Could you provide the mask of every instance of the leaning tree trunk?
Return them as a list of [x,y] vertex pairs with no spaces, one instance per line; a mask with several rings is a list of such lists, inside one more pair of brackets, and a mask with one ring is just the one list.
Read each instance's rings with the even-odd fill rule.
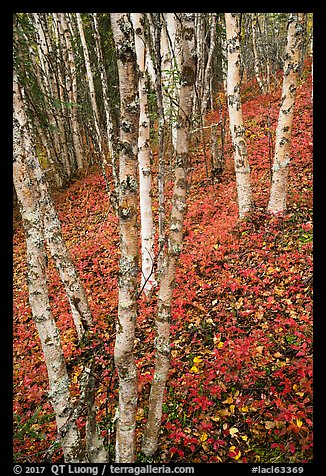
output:
[[287,44],[286,48],[283,83],[281,104],[276,132],[274,160],[272,170],[272,181],[270,197],[268,205],[268,212],[275,214],[279,213],[283,214],[286,210],[287,202],[288,174],[290,159],[292,126],[295,102],[297,83],[300,65],[300,52],[303,28],[302,23],[303,17],[303,13],[293,13],[289,15],[288,26]]
[[156,450],[158,443],[158,438],[161,422],[164,392],[169,368],[170,352],[170,322],[171,306],[177,261],[181,251],[183,223],[186,211],[187,176],[189,147],[189,136],[190,118],[192,110],[193,91],[195,78],[195,43],[194,14],[182,14],[182,41],[183,49],[182,56],[180,98],[177,134],[175,176],[170,222],[168,251],[164,259],[163,268],[158,297],[158,308],[156,322],[157,332],[156,345],[156,360],[155,371],[150,394],[148,419],[141,450],[147,455],[152,455]]
[[152,185],[150,156],[151,152],[150,147],[150,137],[148,108],[145,64],[146,54],[145,49],[144,22],[145,18],[143,14],[137,13],[132,13],[131,18],[135,33],[135,46],[138,66],[139,68],[139,97],[140,109],[139,126],[138,149],[139,181],[140,208],[141,222],[141,239],[142,261],[142,288],[147,295],[156,284],[154,270],[154,229],[152,207]]
[[119,181],[120,185],[119,202],[120,247],[121,253],[120,264],[117,332],[114,352],[114,356],[119,378],[119,408],[117,424],[116,445],[116,463],[129,463],[134,462],[135,454],[135,431],[137,400],[137,372],[134,357],[134,348],[135,328],[137,312],[138,244],[137,216],[138,198],[137,165],[137,149],[139,120],[138,87],[138,79],[133,30],[129,15],[125,13],[111,13],[111,22],[117,57],[120,95],[120,116],[119,159]]
[[[50,389],[50,399],[56,419],[58,434],[64,428],[72,412],[72,405],[69,386],[69,379],[61,346],[60,337],[50,305],[46,277],[47,259],[44,244],[43,228],[41,208],[41,199],[35,179],[33,169],[35,152],[31,143],[27,126],[27,121],[24,109],[20,90],[15,79],[14,81],[14,159],[13,170],[14,184],[19,202],[26,235],[27,257],[28,270],[27,274],[30,304],[34,321],[40,338],[48,374]],[[86,462],[76,421],[72,420],[61,441],[64,454],[65,462]]]
[[253,204],[250,179],[250,168],[247,156],[247,148],[244,134],[245,130],[243,125],[242,110],[240,91],[240,64],[241,60],[240,53],[240,27],[239,14],[235,13],[225,13],[227,43],[228,61],[227,89],[230,129],[233,143],[235,167],[239,212],[239,217],[243,218],[246,213],[253,209]]
[[38,162],[37,158],[34,158],[34,163],[33,167],[36,180],[41,194],[42,212],[44,223],[44,235],[50,251],[61,279],[64,285],[69,302],[78,338],[81,339],[85,331],[92,327],[92,317],[84,288],[77,271],[74,265],[62,235],[61,226],[45,180],[43,172]]

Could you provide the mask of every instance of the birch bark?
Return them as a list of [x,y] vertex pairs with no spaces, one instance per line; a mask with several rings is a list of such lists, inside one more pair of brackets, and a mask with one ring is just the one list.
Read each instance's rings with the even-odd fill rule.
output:
[[156,321],[157,335],[155,340],[156,354],[155,372],[150,394],[148,419],[142,445],[142,451],[149,456],[157,450],[159,430],[161,424],[163,397],[169,369],[170,351],[170,320],[172,296],[174,285],[176,267],[182,244],[182,230],[186,209],[187,173],[189,158],[189,140],[190,118],[192,110],[193,92],[195,77],[195,43],[194,14],[183,13],[182,18],[182,44],[183,48],[182,55],[180,98],[177,134],[175,178],[170,221],[168,251],[164,258],[163,269],[158,297],[158,308]]
[[257,43],[256,34],[257,16],[256,12],[251,14],[252,36],[253,49],[254,61],[254,66],[255,76],[259,87],[262,92],[265,94],[266,90],[264,82],[261,77],[261,71],[260,62],[258,54]]
[[118,68],[121,111],[120,123],[119,152],[119,181],[120,185],[119,204],[120,247],[121,253],[120,264],[117,332],[115,344],[114,356],[119,378],[119,412],[117,422],[116,449],[116,463],[127,463],[134,462],[135,454],[135,431],[137,400],[137,373],[134,357],[134,342],[137,311],[138,245],[137,217],[138,197],[137,166],[137,151],[139,120],[138,79],[133,30],[129,15],[125,13],[111,13],[111,22],[116,51]]
[[[211,82],[213,59],[215,49],[216,39],[216,34],[217,14],[212,12],[210,20],[210,44],[207,61],[205,69],[204,78],[203,97],[201,107],[201,112],[202,116],[206,111],[208,102],[210,96],[211,88]],[[211,102],[213,98],[211,96]],[[213,105],[211,103],[211,109]]]
[[251,190],[250,175],[250,168],[247,156],[247,148],[244,134],[245,130],[243,125],[242,110],[240,91],[240,31],[239,14],[235,13],[225,13],[228,60],[227,91],[228,98],[229,120],[234,152],[234,157],[237,189],[239,212],[239,217],[242,218],[253,208],[253,202]]
[[165,160],[164,152],[165,132],[165,123],[164,100],[163,92],[162,71],[161,42],[161,32],[162,26],[160,20],[156,18],[157,21],[154,23],[153,14],[148,13],[147,16],[151,30],[151,34],[153,39],[153,50],[155,74],[155,84],[158,113],[158,200],[159,204],[158,211],[158,239],[159,251],[157,263],[158,278],[160,278],[163,264],[163,250],[165,242]]
[[156,284],[154,270],[154,229],[152,207],[152,183],[150,157],[151,152],[150,147],[150,140],[149,121],[145,69],[146,53],[145,49],[144,22],[144,15],[139,13],[132,13],[131,18],[135,34],[135,47],[139,72],[139,87],[138,85],[140,110],[139,125],[138,148],[139,183],[141,230],[142,268],[142,276],[141,287],[147,295]]
[[290,159],[292,126],[295,103],[298,76],[300,65],[300,52],[303,30],[302,22],[304,13],[290,13],[288,22],[287,43],[285,55],[282,93],[281,104],[276,132],[275,145],[275,151],[272,169],[272,182],[270,196],[267,210],[272,214],[285,213],[287,204],[288,174]]

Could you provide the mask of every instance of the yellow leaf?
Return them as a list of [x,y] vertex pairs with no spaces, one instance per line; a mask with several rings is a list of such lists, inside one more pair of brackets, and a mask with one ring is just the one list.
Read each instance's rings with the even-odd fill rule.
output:
[[190,369],[190,372],[195,373],[199,373],[199,369],[195,366],[191,366],[193,367]]
[[235,434],[239,432],[239,430],[237,428],[233,427],[229,430],[231,436],[233,437]]
[[299,389],[299,387],[296,383],[295,385],[294,383],[293,388],[295,391]]
[[296,392],[296,396],[297,395],[301,397],[304,396],[304,392]]
[[206,441],[208,437],[207,433],[204,432],[200,437],[200,441],[202,442]]
[[233,397],[231,396],[230,395],[227,399],[222,402],[223,403],[232,404],[233,402]]
[[245,441],[249,440],[247,439],[249,438],[245,435],[242,436],[241,434],[241,438]]
[[239,459],[241,455],[241,451],[239,449],[237,453],[236,452],[236,448],[235,446],[231,446],[230,448],[230,452],[236,453],[236,455],[231,457],[236,460],[238,460]]
[[249,411],[248,407],[247,406],[243,406],[242,408],[241,406],[241,411],[244,412],[244,413]]
[[239,449],[239,451],[235,457],[233,458],[236,460],[238,460],[241,456],[241,452]]
[[202,358],[200,357],[194,357],[193,361],[194,363],[198,363],[202,362]]
[[229,405],[231,406],[229,407],[232,414],[233,414],[235,409],[235,405],[231,404],[233,405]]
[[298,427],[299,429],[301,427],[303,423],[300,419],[296,419],[296,424]]
[[218,349],[221,349],[223,347],[224,343],[225,342],[219,342],[217,346]]

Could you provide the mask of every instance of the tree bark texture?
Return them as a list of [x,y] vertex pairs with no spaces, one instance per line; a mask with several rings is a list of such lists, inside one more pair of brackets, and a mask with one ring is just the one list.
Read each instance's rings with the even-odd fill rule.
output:
[[139,99],[140,109],[139,126],[138,149],[139,182],[141,228],[142,269],[142,277],[141,286],[145,293],[149,293],[156,284],[154,272],[154,229],[152,207],[152,183],[150,158],[151,154],[150,145],[150,136],[147,94],[145,62],[146,58],[144,28],[144,15],[139,13],[131,13],[131,19],[133,24],[135,35],[135,45],[137,60],[139,71]]
[[147,455],[152,455],[157,449],[159,432],[161,423],[163,398],[169,369],[170,351],[170,322],[171,306],[177,261],[181,251],[183,224],[186,210],[187,177],[189,146],[189,129],[192,106],[196,64],[195,57],[195,43],[194,14],[182,14],[182,57],[181,76],[180,99],[177,134],[175,176],[169,232],[168,251],[164,258],[163,269],[158,297],[158,308],[156,321],[157,335],[155,340],[156,354],[155,371],[150,394],[148,419],[142,445],[142,451]]
[[134,461],[135,455],[135,422],[137,403],[137,373],[134,357],[134,342],[137,311],[138,251],[137,212],[138,205],[137,156],[139,118],[138,79],[133,30],[129,15],[125,13],[111,13],[111,22],[117,57],[121,106],[119,148],[119,179],[120,185],[119,204],[120,249],[121,253],[120,263],[118,317],[114,356],[119,378],[119,412],[117,422],[116,451],[116,463],[130,463]]
[[228,63],[227,88],[229,116],[229,121],[232,140],[233,144],[236,179],[237,190],[239,211],[239,217],[243,218],[247,212],[253,209],[253,203],[250,179],[250,168],[247,156],[247,148],[244,134],[245,130],[243,124],[242,109],[240,91],[240,29],[239,14],[235,13],[225,13],[227,43]]
[[268,206],[268,212],[275,214],[282,214],[286,211],[287,201],[288,179],[288,174],[290,159],[292,126],[294,111],[297,85],[300,63],[300,53],[303,30],[303,13],[293,13],[289,15],[288,25],[287,44],[285,53],[283,82],[281,103],[277,127],[276,131],[274,159],[272,169],[272,182],[270,196]]

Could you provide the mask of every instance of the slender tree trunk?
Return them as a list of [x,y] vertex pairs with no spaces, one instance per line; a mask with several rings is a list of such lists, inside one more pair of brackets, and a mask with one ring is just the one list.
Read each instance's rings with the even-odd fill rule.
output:
[[130,463],[134,461],[135,455],[135,431],[137,400],[137,372],[134,359],[134,344],[137,309],[138,247],[137,217],[138,197],[137,168],[137,148],[139,123],[138,80],[133,30],[129,15],[125,13],[111,13],[111,22],[117,57],[121,108],[120,135],[119,180],[120,184],[119,207],[120,245],[121,254],[120,263],[118,315],[117,332],[114,353],[115,362],[119,377],[119,413],[117,423],[116,450],[116,463]]
[[187,176],[189,157],[189,138],[190,118],[192,110],[193,91],[195,79],[195,43],[194,14],[182,14],[183,61],[181,69],[181,80],[177,143],[175,176],[170,223],[170,233],[167,253],[165,257],[158,298],[158,311],[156,321],[157,332],[156,345],[156,357],[155,372],[151,388],[149,404],[149,413],[142,446],[142,451],[147,455],[152,455],[156,450],[158,443],[158,438],[161,422],[163,398],[169,368],[170,350],[170,320],[172,296],[175,279],[176,264],[181,251],[183,222],[186,210]]
[[146,79],[145,72],[145,62],[146,58],[144,28],[144,14],[132,13],[131,18],[135,34],[135,45],[137,60],[139,71],[139,97],[140,109],[139,126],[138,149],[139,181],[141,227],[142,270],[142,279],[141,286],[145,293],[149,293],[156,284],[154,270],[154,229],[152,207],[152,185],[150,156],[151,152],[150,147],[150,137]]
[[109,99],[108,81],[104,63],[98,24],[97,15],[96,13],[93,14],[95,43],[98,62],[100,73],[101,83],[103,94],[103,98],[106,121],[106,127],[108,148],[111,159],[113,182],[114,180],[114,191],[111,200],[114,205],[117,203],[119,192],[119,181],[116,152],[114,129],[112,117],[110,112]]
[[95,89],[92,70],[89,55],[88,49],[85,37],[82,23],[81,14],[77,12],[77,23],[82,45],[84,57],[87,76],[87,80],[91,101],[93,117],[96,133],[97,140],[100,153],[102,155],[103,151],[101,131],[100,130],[100,125],[99,114],[96,99]]
[[216,30],[217,16],[216,12],[211,14],[210,35],[210,46],[204,76],[204,86],[201,112],[203,115],[206,111],[208,102],[210,96],[211,88],[211,81],[213,60],[215,48],[216,40]]
[[[33,174],[35,152],[30,141],[26,117],[23,107],[21,92],[15,79],[14,81],[14,159],[13,170],[14,184],[19,202],[26,235],[28,274],[29,299],[33,317],[40,338],[46,364],[50,386],[50,399],[55,415],[58,432],[64,427],[72,411],[72,405],[69,387],[69,380],[60,341],[60,336],[51,310],[46,279],[47,260],[44,245],[43,228],[41,208],[41,198]],[[84,453],[80,440],[80,435],[75,421],[72,421],[62,440],[65,462],[86,462]]]
[[154,27],[152,15],[148,14],[148,19],[152,29],[154,65],[155,71],[155,84],[157,104],[158,114],[158,200],[159,204],[158,211],[158,239],[159,251],[157,263],[158,279],[160,279],[163,263],[163,252],[165,241],[165,159],[164,150],[165,134],[165,121],[164,102],[162,77],[161,42],[161,24],[158,18]]
[[77,272],[63,238],[61,230],[61,225],[47,187],[42,170],[36,158],[34,158],[34,164],[33,168],[39,189],[42,202],[42,209],[44,220],[44,233],[46,241],[49,247],[49,250],[54,260],[65,289],[69,302],[78,337],[80,340],[85,330],[92,326],[92,317],[87,300],[86,294],[82,283]]
[[161,36],[166,38],[166,42],[162,42],[161,50],[163,55],[163,58],[166,57],[166,62],[162,64],[163,105],[164,109],[165,119],[169,118],[169,124],[171,131],[172,144],[174,149],[176,148],[177,126],[178,104],[180,91],[179,80],[181,60],[180,37],[180,28],[179,23],[174,13],[167,13],[162,14],[164,19],[162,26]]
[[257,15],[256,13],[252,13],[251,15],[252,35],[253,53],[254,57],[254,66],[255,76],[259,87],[262,92],[264,93],[266,92],[264,83],[261,77],[261,66],[257,48],[256,29],[257,21]]
[[69,25],[70,19],[68,14],[61,13],[59,16],[61,22],[61,26],[66,44],[68,59],[69,82],[68,93],[71,104],[71,120],[73,141],[77,165],[78,170],[83,168],[83,148],[82,146],[79,128],[77,106],[78,101],[77,80],[75,58],[72,42],[72,37]]
[[253,204],[250,179],[250,168],[247,156],[247,148],[244,134],[245,130],[243,125],[242,110],[240,91],[240,31],[239,14],[235,13],[225,13],[226,28],[228,57],[228,65],[227,88],[230,129],[233,143],[235,167],[239,212],[239,217],[243,218],[247,212],[253,209]]
[[38,54],[40,71],[40,87],[42,92],[48,109],[49,125],[49,132],[55,152],[56,157],[60,158],[60,163],[61,167],[59,171],[60,177],[64,177],[65,180],[70,177],[71,172],[69,163],[65,154],[59,131],[60,127],[56,112],[53,105],[53,100],[55,96],[54,91],[54,82],[53,75],[49,66],[49,51],[42,25],[40,14],[33,13],[32,16]]
[[275,145],[275,151],[272,172],[272,181],[270,197],[267,210],[271,213],[275,214],[279,213],[283,214],[286,210],[287,202],[288,174],[290,159],[292,126],[295,102],[297,83],[300,65],[300,52],[303,28],[302,23],[303,17],[303,13],[293,13],[289,15],[288,26],[287,43],[285,57],[283,83],[281,104],[276,132]]
[[51,70],[54,76],[53,89],[55,92],[57,102],[56,111],[56,117],[58,125],[59,138],[65,166],[67,173],[69,177],[73,174],[75,166],[74,161],[70,159],[72,155],[69,151],[71,144],[69,138],[69,120],[67,120],[67,116],[65,103],[67,99],[66,92],[66,70],[65,72],[66,62],[64,57],[63,44],[63,36],[60,31],[60,24],[57,13],[51,14],[53,21],[53,27],[51,32],[49,31],[47,21],[43,22],[47,39],[52,39],[48,42],[49,46],[50,56],[54,58],[53,62],[50,63]]

